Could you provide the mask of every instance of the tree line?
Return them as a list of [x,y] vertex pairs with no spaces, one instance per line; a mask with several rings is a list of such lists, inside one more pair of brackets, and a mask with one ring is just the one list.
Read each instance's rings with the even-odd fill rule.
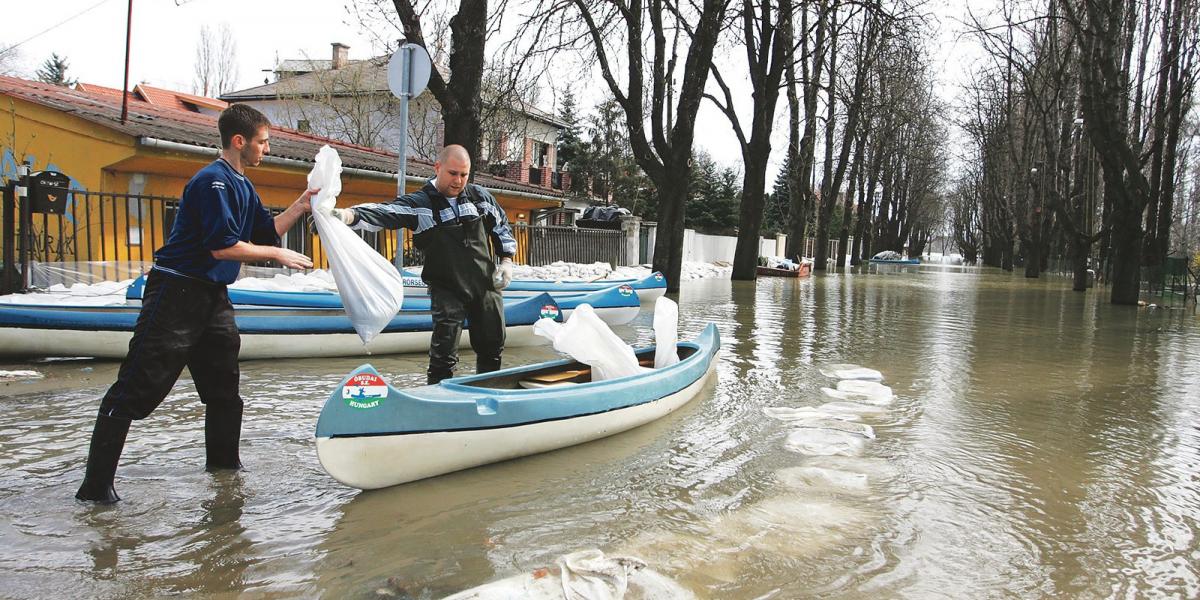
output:
[[973,36],[983,44],[989,59],[968,87],[964,128],[971,142],[968,166],[951,188],[949,207],[951,232],[964,257],[1009,270],[1021,264],[1027,277],[1036,277],[1047,269],[1050,256],[1065,257],[1073,265],[1075,290],[1085,290],[1089,267],[1109,277],[1112,303],[1136,304],[1144,269],[1153,279],[1171,254],[1187,253],[1188,236],[1179,228],[1186,226],[1176,202],[1177,189],[1186,176],[1187,139],[1195,78],[1197,43],[1200,38],[1196,0],[1002,0],[994,13],[972,16]]

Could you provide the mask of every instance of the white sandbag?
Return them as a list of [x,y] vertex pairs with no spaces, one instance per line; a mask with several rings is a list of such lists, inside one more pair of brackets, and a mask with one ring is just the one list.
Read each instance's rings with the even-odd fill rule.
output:
[[888,402],[892,400],[894,394],[891,388],[876,381],[872,381],[848,379],[838,382],[837,389],[841,391],[865,395],[875,397]]
[[824,429],[837,431],[859,435],[868,439],[875,439],[875,435],[873,427],[865,423],[848,421],[836,418],[827,418],[823,419],[814,419],[793,422],[793,426],[797,429]]
[[510,599],[535,600],[549,600],[553,599],[582,600],[655,599],[664,598],[679,599],[694,598],[693,594],[659,573],[647,568],[645,563],[637,558],[620,556],[606,556],[599,550],[592,548],[558,557],[556,563],[557,569],[541,569],[487,584],[449,596],[444,600],[506,600]]
[[671,299],[662,296],[656,299],[653,323],[656,345],[654,368],[658,369],[670,366],[679,362],[677,345],[678,335],[678,305]]
[[564,324],[560,325],[549,319],[540,319],[534,326],[534,334],[550,339],[555,350],[567,354],[575,360],[592,367],[592,382],[634,375],[643,372],[631,347],[614,334],[606,323],[596,315],[592,307],[587,303],[578,305]]
[[832,378],[846,380],[866,380],[881,381],[884,377],[879,371],[852,364],[832,364],[819,368],[822,375]]
[[826,403],[819,406],[817,410],[833,414],[855,414],[859,415],[870,414],[881,414],[886,412],[886,408],[879,406],[856,402],[840,401]]
[[869,491],[869,478],[867,474],[843,469],[807,466],[785,468],[776,472],[776,479],[789,488],[808,491],[828,491],[840,493],[850,493],[861,494]]
[[363,343],[368,344],[396,315],[402,306],[404,289],[403,281],[396,268],[364,241],[339,219],[330,213],[341,190],[341,160],[334,149],[325,144],[318,152],[314,167],[308,177],[309,188],[320,188],[319,194],[311,200],[313,217],[346,313]]
[[766,416],[787,422],[793,422],[824,419],[836,419],[848,421],[857,421],[861,419],[858,415],[841,411],[823,411],[813,407],[766,407],[762,410]]
[[891,388],[874,381],[852,380],[838,381],[837,389],[823,387],[822,391],[826,396],[839,400],[867,403],[879,406],[889,405],[895,400]]
[[813,456],[857,456],[863,451],[866,441],[863,437],[855,434],[832,430],[820,429],[798,429],[789,434],[785,443],[787,449],[801,454]]

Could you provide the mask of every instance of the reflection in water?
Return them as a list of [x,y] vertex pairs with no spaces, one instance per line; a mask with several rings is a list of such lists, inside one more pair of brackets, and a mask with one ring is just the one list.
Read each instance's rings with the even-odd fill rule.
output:
[[[101,387],[0,397],[0,572],[8,598],[158,596],[377,597],[433,598],[551,564],[558,556],[588,548],[638,556],[704,598],[1033,597],[1200,596],[1200,483],[1194,466],[1200,447],[1200,327],[1194,314],[1108,306],[1103,289],[1078,295],[1065,280],[1030,280],[992,272],[923,270],[893,274],[831,273],[798,280],[688,282],[680,295],[680,336],[689,337],[714,321],[725,342],[716,380],[686,408],[644,428],[581,446],[369,493],[344,488],[324,474],[316,460],[312,434],[320,407],[336,383],[360,358],[244,363],[244,472],[213,475],[203,472],[202,409],[186,376],[158,412],[133,428],[116,482],[126,500],[113,507],[91,507],[73,500]],[[842,362],[879,370],[895,397],[839,395],[821,369]],[[423,382],[425,356],[370,357],[385,378],[401,387]],[[616,333],[634,344],[652,343],[648,311]],[[506,351],[506,365],[553,358],[547,347]]]

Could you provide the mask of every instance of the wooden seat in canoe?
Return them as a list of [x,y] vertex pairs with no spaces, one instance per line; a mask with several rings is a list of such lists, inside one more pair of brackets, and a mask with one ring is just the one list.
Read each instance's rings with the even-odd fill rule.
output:
[[[527,389],[533,389],[558,385],[564,385],[591,382],[591,367],[584,366],[583,368],[533,375],[518,382],[520,386]],[[652,367],[654,362],[653,356],[639,360],[639,365],[643,367]]]

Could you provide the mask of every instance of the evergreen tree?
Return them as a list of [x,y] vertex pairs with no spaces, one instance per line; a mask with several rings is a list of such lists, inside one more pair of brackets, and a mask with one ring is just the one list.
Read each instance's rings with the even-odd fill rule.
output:
[[575,95],[568,89],[563,91],[563,96],[559,111],[559,119],[567,125],[560,133],[557,144],[557,153],[559,170],[574,171],[577,164],[583,158],[586,151],[585,144],[582,138],[582,128]]
[[723,168],[705,153],[695,155],[685,221],[685,226],[709,234],[729,235],[735,233],[738,220],[738,208],[740,204],[740,195],[739,174],[735,169],[727,167]]
[[66,72],[68,68],[68,60],[64,57],[59,57],[56,53],[52,53],[52,56],[44,62],[41,68],[36,71],[36,75],[39,81],[56,85],[69,87],[75,85],[77,80],[67,78]]
[[769,235],[787,231],[790,202],[790,194],[787,177],[790,167],[790,161],[786,159],[777,175],[772,191],[765,204],[762,230],[764,234]]
[[651,184],[636,162],[630,147],[623,111],[615,100],[610,99],[597,105],[589,124],[590,142],[585,146],[584,159],[579,161],[584,175],[592,180],[592,191],[594,195],[628,209],[638,215],[645,205],[647,190]]

